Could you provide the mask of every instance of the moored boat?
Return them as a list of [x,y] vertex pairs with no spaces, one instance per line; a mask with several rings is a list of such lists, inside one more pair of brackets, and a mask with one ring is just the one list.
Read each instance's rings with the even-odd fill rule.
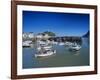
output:
[[73,50],[78,51],[81,49],[81,46],[75,43],[69,47],[69,50]]
[[23,47],[31,47],[31,45],[32,41],[24,41],[22,44]]
[[40,42],[36,43],[38,44],[37,47],[37,54],[36,52],[35,57],[41,57],[50,56],[56,53],[56,50],[52,50],[52,45],[45,43],[41,44]]
[[59,45],[65,45],[65,43],[61,42],[60,41]]
[[43,57],[50,56],[56,53],[56,50],[47,50],[44,52],[40,52],[36,54],[35,53],[35,57]]

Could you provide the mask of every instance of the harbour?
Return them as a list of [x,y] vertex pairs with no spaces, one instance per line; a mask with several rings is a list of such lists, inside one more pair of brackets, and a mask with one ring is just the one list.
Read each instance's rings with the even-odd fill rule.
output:
[[37,53],[36,46],[35,42],[32,47],[23,47],[23,68],[39,68],[54,67],[62,67],[67,66],[65,67],[70,66],[84,66],[89,65],[89,42],[88,40],[90,39],[86,38],[82,38],[82,42],[79,42],[77,43],[81,45],[81,49],[77,51],[72,51],[68,49],[70,48],[66,45],[63,45],[63,43],[61,44],[60,42],[60,44],[57,42],[53,42],[52,47],[53,50],[56,50],[56,54],[50,55],[51,56],[39,57],[39,58],[34,55]]
[[33,11],[23,11],[23,20],[22,43],[22,63],[22,67],[23,69],[40,68],[59,67],[65,67],[82,66],[86,66],[90,65],[90,45],[89,46],[90,40],[89,41],[90,37],[90,18],[89,14],[73,13],[54,12]]

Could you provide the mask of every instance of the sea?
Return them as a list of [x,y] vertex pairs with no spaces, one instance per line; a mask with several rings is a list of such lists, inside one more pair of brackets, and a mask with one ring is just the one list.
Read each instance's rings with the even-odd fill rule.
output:
[[28,48],[23,47],[22,60],[23,66],[22,64],[23,69],[38,68],[42,68],[57,67],[66,67],[81,66],[86,66],[90,65],[90,61],[88,60],[90,60],[89,55],[90,57],[90,48],[89,39],[87,38],[82,38],[82,40],[81,49],[78,51],[70,51],[68,47],[69,46],[62,45],[58,45],[54,44],[53,47],[54,50],[56,50],[56,54],[50,56],[44,57],[38,58],[40,57],[35,57],[36,51],[37,53],[35,46],[34,48],[34,44],[33,43],[33,47],[26,47]]

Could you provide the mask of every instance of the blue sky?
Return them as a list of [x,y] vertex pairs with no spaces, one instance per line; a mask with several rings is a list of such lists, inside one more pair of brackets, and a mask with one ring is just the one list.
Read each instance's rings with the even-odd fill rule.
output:
[[89,14],[85,14],[73,13],[64,13],[48,12],[44,12],[28,11],[23,11],[23,32],[32,32],[36,34],[39,33],[46,31],[50,31],[55,33],[58,36],[81,36],[88,32],[89,28]]

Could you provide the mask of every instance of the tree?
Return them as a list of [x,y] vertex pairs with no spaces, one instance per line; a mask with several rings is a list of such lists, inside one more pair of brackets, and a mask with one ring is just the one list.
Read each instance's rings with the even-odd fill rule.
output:
[[56,34],[54,32],[46,31],[42,33],[44,34],[48,34],[50,36],[56,36]]

